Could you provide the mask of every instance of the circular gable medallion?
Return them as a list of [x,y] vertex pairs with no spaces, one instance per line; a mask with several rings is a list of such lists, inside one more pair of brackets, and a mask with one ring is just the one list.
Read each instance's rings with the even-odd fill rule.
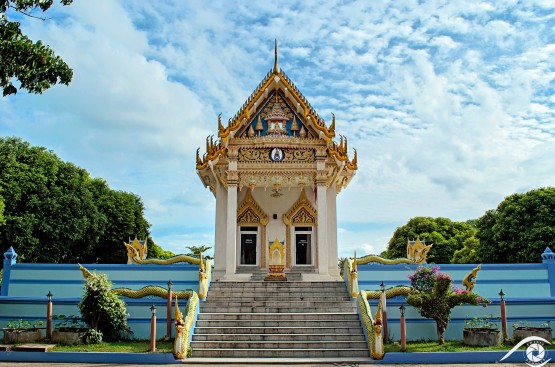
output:
[[284,153],[282,149],[280,148],[273,148],[270,152],[270,159],[273,161],[278,162],[283,160],[284,158]]

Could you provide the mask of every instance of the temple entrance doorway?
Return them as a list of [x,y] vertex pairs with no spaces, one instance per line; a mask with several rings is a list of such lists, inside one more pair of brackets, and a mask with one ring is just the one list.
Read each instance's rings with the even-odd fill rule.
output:
[[295,227],[295,265],[313,265],[312,256],[312,227]]
[[257,265],[257,246],[258,228],[255,226],[241,226],[240,229],[240,258],[239,265]]

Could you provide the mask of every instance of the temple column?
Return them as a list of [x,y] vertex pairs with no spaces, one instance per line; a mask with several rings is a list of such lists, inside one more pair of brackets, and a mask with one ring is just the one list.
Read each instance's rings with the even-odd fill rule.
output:
[[226,276],[236,274],[237,250],[236,246],[237,234],[237,192],[238,174],[236,170],[237,162],[229,162],[230,169],[227,173],[227,197],[226,246]]
[[336,191],[336,187],[333,183],[327,190],[327,202],[328,208],[327,212],[328,222],[328,235],[327,240],[329,257],[328,258],[328,270],[330,275],[338,277],[340,276],[340,272],[338,266],[338,258],[337,235],[337,223],[336,200],[337,195]]
[[318,271],[320,275],[328,275],[328,235],[327,196],[326,179],[325,172],[319,172],[316,179],[317,183],[317,237],[318,259]]
[[216,203],[215,235],[214,254],[214,274],[225,273],[226,265],[226,255],[227,233],[227,221],[225,216],[227,212],[227,191],[225,187],[218,182],[215,189]]

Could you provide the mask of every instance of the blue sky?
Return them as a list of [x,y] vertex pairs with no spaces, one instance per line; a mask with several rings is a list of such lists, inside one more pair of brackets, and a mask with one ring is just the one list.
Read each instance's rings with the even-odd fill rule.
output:
[[87,169],[93,177],[104,177],[112,188],[137,193],[143,198],[155,242],[179,254],[190,244],[213,244],[215,200],[195,173],[195,152],[216,129],[220,111],[224,121],[232,117],[273,65],[273,40],[279,39],[280,65],[328,124],[335,112],[338,133],[348,136],[349,146],[358,148],[359,171],[348,188],[338,196],[339,256],[383,251],[395,228],[415,216],[447,217],[456,220],[474,219],[496,206],[506,195],[555,184],[555,4],[551,1],[294,1],[264,2],[214,1],[209,2],[78,0],[68,8],[57,4],[47,13],[50,20],[22,19],[24,32],[51,45],[74,69],[74,79],[70,86],[56,86],[38,97],[24,92],[0,100],[0,135],[21,137],[31,143],[52,149],[62,158]]

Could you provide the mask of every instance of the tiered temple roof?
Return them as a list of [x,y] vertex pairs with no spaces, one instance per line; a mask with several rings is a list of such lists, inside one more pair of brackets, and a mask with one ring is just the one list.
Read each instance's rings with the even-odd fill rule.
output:
[[[282,168],[293,167],[301,163],[307,164],[311,162],[315,165],[316,160],[325,158],[330,168],[330,185],[334,179],[340,188],[346,186],[358,168],[356,150],[351,158],[349,157],[347,138],[341,136],[338,143],[335,139],[335,117],[332,113],[332,122],[328,126],[294,84],[278,65],[277,43],[276,41],[274,66],[267,74],[235,115],[225,127],[221,120],[221,113],[218,117],[218,127],[217,140],[213,135],[208,137],[206,143],[206,153],[201,156],[197,149],[196,168],[204,184],[213,190],[217,179],[226,186],[225,167],[230,158],[250,164],[254,162],[263,163],[282,164]],[[278,161],[265,159],[265,150],[270,148],[285,149],[285,159]],[[259,180],[253,186],[268,186],[268,180]],[[312,158],[302,150],[312,149]],[[252,182],[256,173],[251,170]],[[300,167],[297,167],[294,174],[298,174]],[[257,151],[248,151],[249,147]],[[273,172],[278,167],[272,166]],[[219,165],[221,169],[215,169]],[[316,179],[314,174],[312,180]],[[299,183],[298,179],[294,182]]]

